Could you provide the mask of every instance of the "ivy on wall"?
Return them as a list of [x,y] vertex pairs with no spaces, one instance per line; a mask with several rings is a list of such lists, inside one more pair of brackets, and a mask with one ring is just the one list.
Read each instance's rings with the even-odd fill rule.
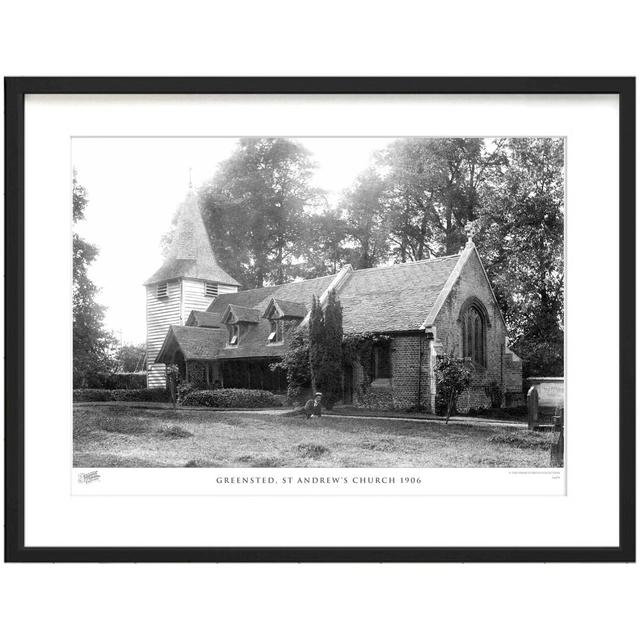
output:
[[391,343],[391,336],[384,334],[376,334],[369,332],[355,332],[353,333],[345,334],[343,338],[343,364],[348,365],[359,364],[363,369],[364,378],[363,387],[366,388],[372,383],[371,375],[374,353],[374,349],[376,345],[385,345]]

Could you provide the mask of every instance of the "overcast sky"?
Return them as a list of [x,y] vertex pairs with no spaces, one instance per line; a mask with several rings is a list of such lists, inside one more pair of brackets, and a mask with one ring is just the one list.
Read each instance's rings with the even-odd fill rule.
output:
[[[231,154],[237,143],[237,138],[75,138],[72,142],[72,162],[78,173],[78,180],[88,191],[89,203],[86,209],[86,219],[75,227],[82,237],[100,247],[100,254],[90,271],[90,276],[100,289],[98,301],[107,307],[106,326],[126,343],[142,343],[146,339],[144,282],[161,264],[160,239],[168,229],[176,209],[185,196],[188,187],[190,166],[194,186],[198,187],[213,175],[219,163]],[[388,138],[298,138],[312,153],[317,164],[314,181],[315,185],[327,191],[331,200],[335,202],[343,190],[351,185],[355,177],[367,167],[372,153],[392,141]]]

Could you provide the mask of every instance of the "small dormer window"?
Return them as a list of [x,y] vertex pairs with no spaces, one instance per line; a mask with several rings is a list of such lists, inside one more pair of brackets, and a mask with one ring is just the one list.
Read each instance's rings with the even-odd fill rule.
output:
[[233,324],[228,326],[228,346],[237,346],[239,339],[239,325]]
[[164,298],[168,297],[168,283],[164,282],[166,283],[159,283],[157,286],[156,295],[157,293],[157,298]]
[[283,342],[283,325],[281,319],[270,319],[271,327],[271,331],[268,337],[268,342],[276,344]]
[[210,297],[218,297],[218,283],[204,282],[204,292],[205,296]]

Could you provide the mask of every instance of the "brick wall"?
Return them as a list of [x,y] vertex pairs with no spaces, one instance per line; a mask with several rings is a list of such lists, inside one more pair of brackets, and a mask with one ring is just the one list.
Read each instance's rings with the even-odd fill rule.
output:
[[[392,339],[391,345],[392,377],[391,381],[393,404],[394,408],[399,410],[417,408],[420,395],[420,403],[423,409],[432,410],[430,406],[430,388],[429,347],[426,335],[415,335],[397,336]],[[422,361],[419,355],[422,349]]]
[[[358,406],[378,409],[383,408],[405,410],[417,408],[419,400],[423,410],[432,410],[430,399],[430,388],[429,345],[426,336],[422,335],[403,335],[393,337],[390,344],[391,364],[391,379],[375,380],[363,390],[365,375],[360,365],[354,365],[354,403]],[[420,355],[422,341],[422,366],[420,366]]]
[[491,397],[488,390],[494,382],[503,392],[503,405],[507,400],[511,405],[522,401],[522,362],[507,346],[506,328],[479,260],[474,250],[468,258],[456,283],[435,320],[433,328],[434,340],[428,339],[425,333],[421,333],[393,336],[391,343],[391,379],[374,381],[370,387],[364,387],[365,376],[361,366],[354,365],[354,403],[364,407],[404,410],[417,408],[419,401],[423,410],[435,412],[436,385],[431,375],[431,363],[439,353],[452,353],[457,357],[462,357],[462,327],[459,316],[463,306],[472,297],[478,298],[487,312],[486,341],[486,366],[472,363],[472,383],[458,400],[457,409],[463,413],[471,408],[491,407]]
[[488,318],[486,329],[486,366],[472,364],[472,383],[468,390],[464,392],[458,400],[457,409],[463,412],[471,408],[490,407],[491,400],[485,389],[495,382],[504,393],[522,391],[522,362],[506,346],[506,329],[475,251],[473,251],[467,260],[457,281],[435,320],[436,337],[439,353],[452,353],[458,357],[462,357],[462,326],[460,320],[460,313],[463,306],[471,297],[478,298],[486,310]]

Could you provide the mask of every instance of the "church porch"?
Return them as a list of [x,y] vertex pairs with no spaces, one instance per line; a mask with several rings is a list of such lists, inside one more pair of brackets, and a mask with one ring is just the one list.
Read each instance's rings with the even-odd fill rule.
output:
[[287,386],[286,375],[282,370],[271,371],[270,365],[278,360],[263,358],[265,359],[229,360],[216,360],[212,361],[190,360],[185,361],[184,373],[182,379],[189,383],[205,389],[226,388],[234,388],[253,389],[270,391],[274,393],[286,393]]

